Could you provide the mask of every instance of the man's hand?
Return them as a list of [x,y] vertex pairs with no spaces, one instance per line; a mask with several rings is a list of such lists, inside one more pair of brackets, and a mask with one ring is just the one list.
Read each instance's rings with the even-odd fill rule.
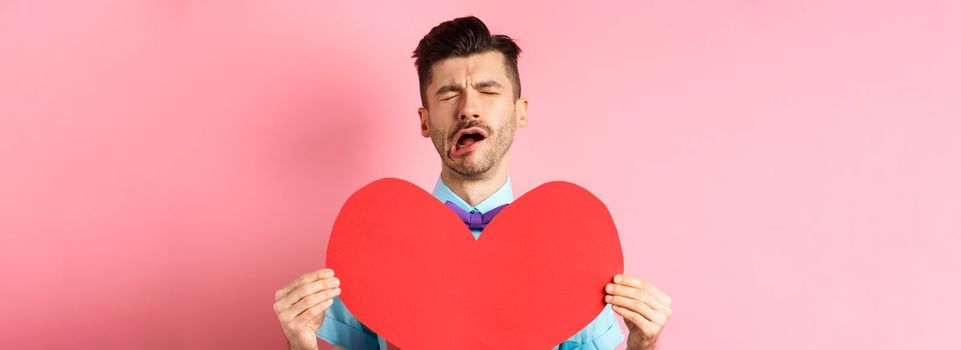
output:
[[340,280],[334,277],[334,271],[330,269],[322,269],[302,275],[282,288],[276,291],[275,296],[274,310],[277,315],[291,349],[296,350],[307,350],[318,349],[316,334],[323,322],[325,310],[332,305],[334,297],[340,294]]
[[623,317],[629,330],[629,335],[627,341],[627,349],[636,350],[650,350],[655,349],[659,334],[671,315],[671,298],[648,282],[632,276],[620,274],[614,277],[614,283],[607,284],[605,290],[607,294],[605,301],[612,305],[613,310],[619,315]]

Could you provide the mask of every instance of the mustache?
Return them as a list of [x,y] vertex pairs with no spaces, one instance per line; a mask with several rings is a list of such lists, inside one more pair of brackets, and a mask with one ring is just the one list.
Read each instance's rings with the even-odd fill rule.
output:
[[456,134],[462,130],[469,128],[478,127],[484,129],[487,133],[490,138],[493,134],[493,130],[483,123],[477,120],[469,120],[471,121],[462,122],[448,135],[448,140],[454,139],[453,138]]

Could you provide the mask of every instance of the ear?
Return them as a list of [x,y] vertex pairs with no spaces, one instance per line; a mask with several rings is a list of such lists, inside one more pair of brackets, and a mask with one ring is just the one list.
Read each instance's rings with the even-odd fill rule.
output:
[[528,100],[525,98],[518,98],[515,102],[516,125],[518,128],[527,126],[527,112]]
[[419,107],[418,112],[420,120],[421,132],[423,137],[430,137],[429,111],[423,107]]

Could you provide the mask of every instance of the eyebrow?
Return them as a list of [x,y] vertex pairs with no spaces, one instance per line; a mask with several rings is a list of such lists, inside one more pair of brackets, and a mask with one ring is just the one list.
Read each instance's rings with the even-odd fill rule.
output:
[[[487,80],[476,82],[473,86],[477,89],[489,88],[490,87],[503,88],[503,85],[496,81],[492,80]],[[460,91],[464,89],[464,87],[460,85],[449,84],[441,87],[435,92],[435,95],[439,95],[445,93],[455,91]]]

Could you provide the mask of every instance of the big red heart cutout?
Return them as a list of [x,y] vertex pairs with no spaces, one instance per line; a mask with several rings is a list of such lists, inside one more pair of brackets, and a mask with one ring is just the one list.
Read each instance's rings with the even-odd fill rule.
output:
[[603,289],[615,274],[623,272],[623,257],[615,225],[605,205],[585,189],[568,182],[548,182],[520,197],[504,209],[491,221],[477,241],[456,214],[422,189],[406,181],[388,178],[376,181],[360,189],[347,200],[334,223],[327,251],[327,264],[341,280],[341,299],[354,316],[367,326],[401,349],[549,349],[574,335],[593,320],[605,306]]

